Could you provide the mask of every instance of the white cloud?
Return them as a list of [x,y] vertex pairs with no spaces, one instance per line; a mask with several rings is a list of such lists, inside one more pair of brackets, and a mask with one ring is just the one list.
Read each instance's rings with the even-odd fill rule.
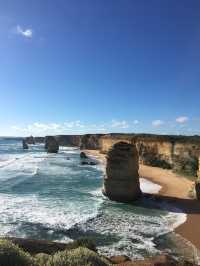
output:
[[135,125],[139,124],[139,121],[138,120],[134,120],[133,122]]
[[129,126],[128,122],[124,120],[120,121],[116,120],[112,120],[111,125],[112,128],[121,128],[122,129],[129,128]]
[[157,127],[159,127],[163,125],[164,123],[164,121],[160,120],[155,120],[153,121],[152,122],[152,126]]
[[185,116],[181,116],[177,118],[176,117],[176,122],[180,124],[186,123],[189,119],[189,118]]
[[102,132],[106,133],[114,130],[113,129],[117,130],[115,131],[120,131],[120,129],[126,129],[130,127],[129,123],[128,122],[124,120],[120,121],[116,120],[113,120],[109,123],[101,123],[97,124],[87,123],[83,123],[79,120],[74,120],[76,121],[68,121],[61,123],[45,123],[35,122],[31,124],[23,126],[14,125],[11,128],[15,135],[16,134],[26,136],[30,135],[43,136],[47,135],[68,134],[76,134],[95,133]]
[[16,33],[23,36],[23,37],[28,38],[32,38],[33,34],[33,30],[32,29],[28,29],[28,28],[23,30],[23,28],[21,26],[17,25],[16,29]]

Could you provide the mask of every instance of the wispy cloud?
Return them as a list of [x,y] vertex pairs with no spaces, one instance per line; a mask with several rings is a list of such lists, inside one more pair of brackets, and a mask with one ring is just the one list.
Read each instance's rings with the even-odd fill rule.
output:
[[68,121],[61,123],[43,123],[37,122],[24,126],[15,125],[10,128],[15,132],[18,132],[19,135],[36,135],[41,136],[45,135],[68,134],[76,134],[95,133],[99,132],[105,133],[117,131],[116,132],[124,131],[130,127],[130,125],[127,121],[123,120],[122,121],[118,120],[112,120],[111,122],[94,124],[90,123],[84,123],[79,120],[74,120],[76,121]]
[[111,125],[112,128],[120,128],[123,129],[131,127],[130,126],[128,122],[124,120],[120,121],[116,120],[112,120]]
[[32,38],[33,36],[33,30],[29,28],[25,29],[24,29],[19,25],[17,25],[16,28],[16,33],[26,38]]
[[159,127],[163,125],[164,123],[164,121],[160,120],[155,120],[153,121],[152,122],[152,126],[155,127]]
[[138,120],[134,120],[133,123],[135,125],[139,124],[139,121]]
[[176,117],[176,122],[180,124],[186,123],[189,119],[187,116],[181,116],[177,118]]

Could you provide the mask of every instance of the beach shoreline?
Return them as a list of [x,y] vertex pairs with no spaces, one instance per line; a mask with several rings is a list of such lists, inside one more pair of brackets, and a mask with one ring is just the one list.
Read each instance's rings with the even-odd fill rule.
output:
[[[186,214],[186,220],[182,223],[177,226],[174,230],[175,233],[180,235],[192,244],[199,250],[200,250],[200,214],[200,202],[190,198],[189,196],[189,192],[192,188],[193,182],[185,177],[177,175],[170,170],[160,169],[162,168],[140,165],[139,170],[140,177],[144,178],[152,182],[161,186],[161,188],[156,194],[152,194],[159,200],[164,200],[172,204]],[[83,150],[89,156],[91,156],[98,160],[105,166],[106,162],[106,158],[105,154],[101,154],[98,150]]]

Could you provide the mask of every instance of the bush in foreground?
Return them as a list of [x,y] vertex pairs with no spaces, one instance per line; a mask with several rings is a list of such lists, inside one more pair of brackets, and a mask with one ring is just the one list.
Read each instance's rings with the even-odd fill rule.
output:
[[52,256],[44,253],[37,253],[39,254],[35,255],[35,265],[38,266],[46,266],[48,265],[48,261],[50,260]]
[[3,266],[35,266],[33,258],[27,253],[22,250],[17,246],[11,242],[7,240],[0,240],[0,265]]
[[94,266],[106,266],[110,265],[108,261],[105,259],[101,257],[96,253],[93,251],[83,247],[79,247],[70,251],[64,251],[56,253],[55,255],[50,258],[47,264],[47,266]]

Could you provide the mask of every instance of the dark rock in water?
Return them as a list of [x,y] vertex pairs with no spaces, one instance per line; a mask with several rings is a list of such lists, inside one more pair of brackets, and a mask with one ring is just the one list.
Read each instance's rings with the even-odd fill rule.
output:
[[24,138],[22,141],[23,149],[28,149],[29,148],[27,143],[26,142]]
[[89,165],[89,162],[85,161],[83,161],[82,160],[81,165]]
[[200,181],[199,180],[195,182],[195,184],[196,196],[197,200],[200,200]]
[[97,165],[97,163],[92,161],[88,163],[90,164],[88,165]]
[[83,152],[80,153],[80,158],[83,159],[87,159],[88,158],[86,154]]
[[33,136],[29,136],[31,137],[27,137],[25,140],[27,144],[35,144],[35,140]]
[[81,165],[96,165],[97,163],[96,162],[88,161],[83,161],[82,160]]
[[124,202],[128,202],[137,199],[141,194],[138,171],[139,169],[139,162],[138,153],[135,145],[124,142],[118,142],[112,146],[108,153],[107,158],[106,172],[106,176],[104,176],[104,182],[102,191],[104,195],[113,200]]
[[45,149],[46,149],[48,153],[57,153],[59,149],[59,146],[57,140],[56,141],[55,137],[51,136],[46,136],[45,139]]

